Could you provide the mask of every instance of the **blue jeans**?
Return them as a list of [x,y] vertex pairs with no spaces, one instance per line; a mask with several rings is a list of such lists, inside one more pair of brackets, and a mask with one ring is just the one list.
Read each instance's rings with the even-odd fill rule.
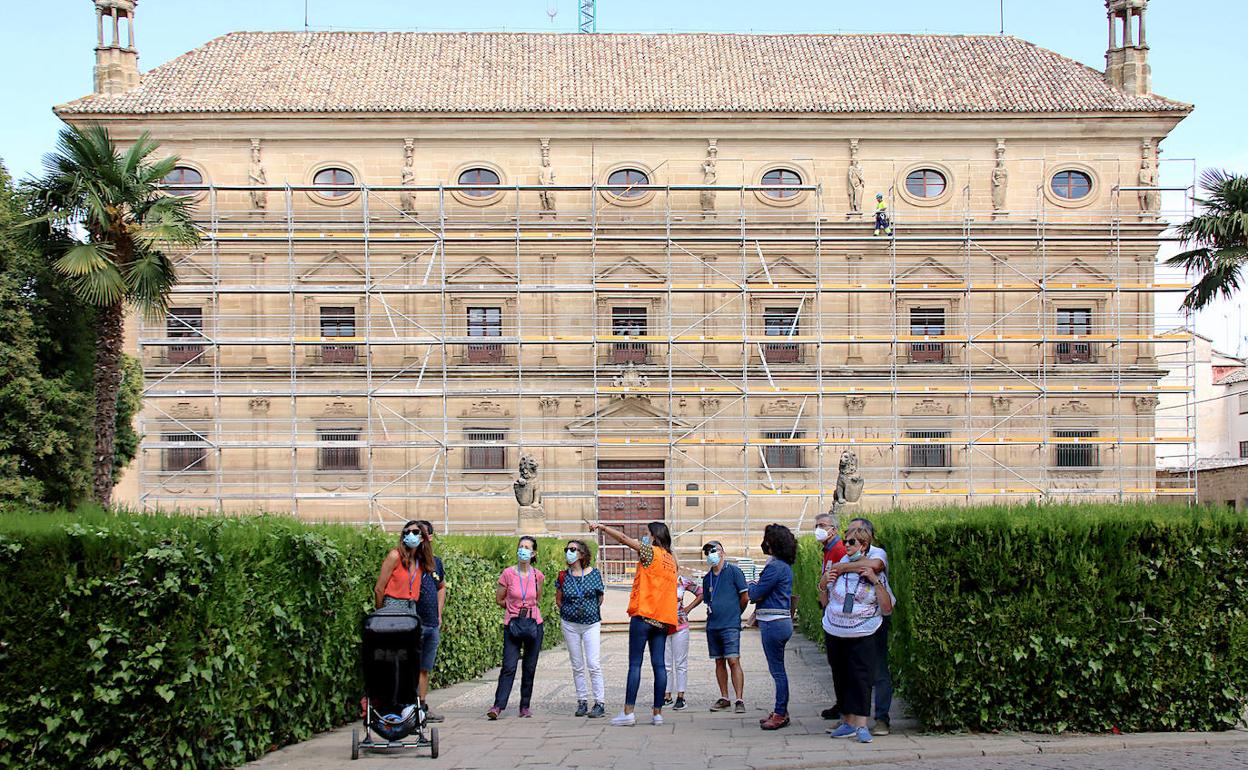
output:
[[641,668],[646,646],[649,646],[651,665],[654,676],[654,697],[653,708],[658,709],[662,708],[667,686],[665,655],[667,632],[666,628],[653,626],[635,615],[630,621],[629,630],[629,660],[625,700],[624,705],[631,707],[635,705],[640,686]]
[[793,624],[790,618],[758,623],[764,653],[770,673],[775,683],[775,702],[774,713],[781,716],[787,716],[787,706],[789,698],[789,685],[784,660],[785,648],[793,633]]
[[888,718],[892,699],[892,685],[888,659],[888,637],[891,620],[891,615],[885,615],[880,629],[873,635],[876,646],[876,670],[874,680],[874,715],[876,719]]

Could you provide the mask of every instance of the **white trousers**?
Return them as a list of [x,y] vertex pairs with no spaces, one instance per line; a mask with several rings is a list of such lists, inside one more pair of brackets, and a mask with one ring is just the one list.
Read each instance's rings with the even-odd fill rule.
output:
[[569,654],[578,700],[588,700],[591,685],[595,702],[605,704],[605,689],[600,660],[600,643],[601,623],[590,624],[572,623],[561,619],[561,627]]
[[668,691],[672,693],[682,693],[686,690],[688,665],[688,657],[690,642],[690,636],[689,627],[667,636],[666,645],[666,656]]

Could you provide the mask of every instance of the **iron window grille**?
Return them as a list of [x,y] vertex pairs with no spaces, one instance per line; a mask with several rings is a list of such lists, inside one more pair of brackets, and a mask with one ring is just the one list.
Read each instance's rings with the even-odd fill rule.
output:
[[[502,337],[501,307],[468,307],[467,312],[467,325],[468,337]],[[466,359],[469,364],[492,364],[501,363],[503,359],[503,347],[501,343],[486,343],[469,343],[466,347]]]
[[[643,307],[612,307],[612,336],[620,336],[633,337],[646,335],[648,331],[648,316],[647,309]],[[623,342],[615,341],[612,347],[612,363],[620,364],[633,363],[645,363],[648,359],[648,345],[643,342]]]
[[[319,447],[317,454],[317,470],[324,471],[356,471],[361,469],[361,452],[359,447]],[[361,439],[359,430],[325,429],[317,431],[317,439],[321,442],[357,442]]]
[[161,437],[162,442],[191,444],[194,446],[174,447],[165,448],[162,452],[162,471],[167,472],[191,472],[207,470],[207,443],[203,437],[195,433],[164,433]]
[[[356,334],[355,308],[351,307],[323,307],[320,311],[320,337],[325,338],[354,338]],[[322,363],[333,364],[355,364],[357,355],[357,346],[348,344],[330,344],[321,346]]]
[[[203,308],[176,307],[169,309],[166,315],[166,335],[172,339],[202,339],[203,321]],[[186,364],[197,360],[203,355],[204,345],[196,343],[170,345],[166,350],[167,362],[173,364]]]
[[468,443],[466,458],[466,468],[472,470],[503,470],[507,468],[506,459],[506,448],[503,444],[506,440],[507,435],[505,431],[475,431],[469,430],[466,436]]
[[[1092,334],[1092,312],[1090,308],[1061,308],[1056,311],[1056,326],[1055,330],[1058,335],[1072,335],[1084,336]],[[1091,342],[1081,341],[1059,341],[1054,343],[1054,355],[1058,363],[1093,363],[1095,351]]]
[[[910,335],[915,336],[942,336],[946,334],[945,308],[927,308],[917,307],[910,309]],[[910,343],[910,358],[913,363],[945,363],[945,344],[941,342],[923,341]]]
[[[805,467],[803,445],[780,444],[782,445],[764,445],[763,450],[767,467],[771,469],[799,469]],[[805,431],[769,431],[763,433],[763,438],[767,440],[777,440],[800,439],[805,437]]]
[[[907,446],[907,466],[911,468],[950,468],[950,445],[942,444],[912,444]],[[906,433],[907,439],[948,439],[951,433],[946,430],[913,430]]]
[[[798,333],[798,308],[790,307],[765,307],[764,312],[764,335],[770,337],[792,337]],[[800,361],[800,346],[796,343],[788,342],[786,343],[764,343],[763,348],[766,363],[796,363]]]
[[[1099,452],[1096,444],[1072,442],[1056,444],[1054,448],[1054,465],[1059,468],[1092,468],[1099,467]],[[1092,438],[1098,435],[1097,430],[1079,429],[1054,430],[1054,437],[1059,438]]]

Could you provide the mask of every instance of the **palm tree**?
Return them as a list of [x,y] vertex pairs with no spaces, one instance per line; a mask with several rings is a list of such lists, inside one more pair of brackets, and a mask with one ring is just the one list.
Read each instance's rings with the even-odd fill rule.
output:
[[1199,273],[1200,277],[1184,298],[1182,307],[1194,311],[1202,309],[1218,297],[1229,298],[1240,288],[1241,272],[1248,264],[1248,177],[1234,175],[1222,170],[1209,169],[1201,175],[1201,185],[1208,197],[1195,199],[1204,211],[1178,227],[1177,232],[1184,241],[1197,244],[1198,248],[1186,251],[1168,259],[1166,265],[1184,268],[1187,274]]
[[149,161],[159,145],[145,132],[123,154],[102,125],[64,128],[59,137],[56,151],[44,157],[44,177],[26,182],[33,218],[23,224],[27,235],[53,259],[53,268],[67,278],[74,293],[96,310],[96,358],[93,371],[94,407],[93,497],[107,507],[112,495],[118,395],[122,380],[122,353],[127,307],[155,318],[163,317],[177,276],[166,249],[196,245],[201,236],[190,212],[188,199],[164,194],[160,184],[178,162],[178,157]]

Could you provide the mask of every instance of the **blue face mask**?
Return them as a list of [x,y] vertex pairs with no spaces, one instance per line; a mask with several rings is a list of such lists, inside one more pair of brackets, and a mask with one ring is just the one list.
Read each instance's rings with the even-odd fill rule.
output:
[[706,560],[707,564],[713,567],[719,564],[720,560],[720,555],[717,551],[706,554]]
[[565,553],[565,557],[568,564],[573,564],[577,562],[579,558],[579,553],[574,550],[566,550]]
[[853,562],[857,561],[861,559],[865,556],[865,550],[860,550],[856,553],[848,556],[848,561]]
[[526,547],[519,547],[517,551],[518,558],[520,562],[529,562],[532,557],[532,550]]
[[651,535],[645,535],[640,538],[641,545],[650,545],[652,541]]
[[409,548],[416,548],[421,544],[422,540],[420,534],[409,532],[403,536],[403,540],[402,541],[405,546]]

